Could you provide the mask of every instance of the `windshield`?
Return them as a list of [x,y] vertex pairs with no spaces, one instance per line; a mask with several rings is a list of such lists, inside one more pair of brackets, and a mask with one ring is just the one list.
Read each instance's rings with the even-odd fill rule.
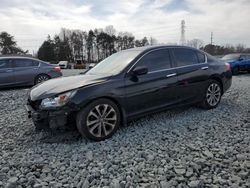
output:
[[226,55],[223,57],[222,56],[222,60],[238,60],[240,56],[239,54],[230,54]]
[[130,50],[126,51],[122,51],[114,54],[105,59],[99,63],[94,67],[87,72],[86,74],[105,74],[114,75],[120,73],[135,57],[142,51],[136,50]]

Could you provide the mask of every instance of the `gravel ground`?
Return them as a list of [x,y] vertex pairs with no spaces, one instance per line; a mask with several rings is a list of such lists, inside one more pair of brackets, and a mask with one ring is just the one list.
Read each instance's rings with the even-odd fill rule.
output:
[[134,187],[197,187],[250,187],[250,75],[241,75],[233,78],[233,84],[231,88],[224,96],[218,108],[207,111],[194,107],[189,107],[171,110],[145,117],[131,123],[126,127],[121,127],[112,138],[98,143],[83,139],[76,131],[66,132],[36,132],[31,122],[26,116],[26,112],[24,106],[28,89],[21,89],[0,91],[0,187],[85,187],[109,187],[113,188]]

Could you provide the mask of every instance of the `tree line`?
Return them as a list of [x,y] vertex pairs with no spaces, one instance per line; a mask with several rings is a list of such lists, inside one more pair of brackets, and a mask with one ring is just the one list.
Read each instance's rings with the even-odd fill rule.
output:
[[[118,51],[124,50],[129,48],[146,46],[147,45],[154,45],[158,43],[154,38],[150,38],[144,37],[141,39],[135,39],[132,33],[126,32],[121,32],[117,33],[113,26],[108,26],[104,29],[97,29],[86,31],[77,30],[61,29],[60,33],[52,38],[48,36],[39,49],[37,55],[39,59],[50,62],[55,62],[62,61],[66,60],[70,62],[74,62],[78,61],[85,62],[98,62],[112,54]],[[250,48],[246,48],[243,44],[239,44],[234,46],[229,44],[224,46],[217,45],[211,44],[204,45],[203,41],[199,39],[192,39],[194,40],[187,41],[186,45],[202,50],[212,55],[220,56],[225,55],[231,53],[250,53]],[[13,54],[26,54],[29,52],[20,48],[15,40],[13,36],[6,32],[0,32],[0,55]]]
[[86,31],[77,30],[61,29],[61,32],[57,35],[55,35],[53,39],[49,36],[43,43],[39,49],[37,54],[39,59],[46,61],[55,62],[66,60],[72,62],[78,61],[91,63],[92,62],[98,62],[104,59],[114,53],[123,50],[136,47],[141,47],[143,46],[156,44],[156,40],[152,38],[148,39],[146,36],[141,39],[135,39],[132,33],[126,32],[121,32],[117,33],[113,26],[108,26],[104,29],[97,29]]

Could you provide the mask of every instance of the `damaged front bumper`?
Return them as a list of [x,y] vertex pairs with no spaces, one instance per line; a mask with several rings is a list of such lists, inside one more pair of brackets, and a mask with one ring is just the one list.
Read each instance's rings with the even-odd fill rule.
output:
[[35,110],[31,105],[27,103],[25,106],[28,114],[28,118],[31,118],[33,121],[36,127],[39,127],[39,129],[49,129],[47,128],[54,129],[64,129],[69,121],[69,116],[73,116],[77,110],[77,108],[70,106],[65,106],[57,109],[45,110],[41,110],[39,109]]

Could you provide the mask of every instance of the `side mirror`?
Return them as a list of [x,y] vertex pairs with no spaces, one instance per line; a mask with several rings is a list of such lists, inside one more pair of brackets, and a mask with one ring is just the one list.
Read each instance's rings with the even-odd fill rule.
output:
[[132,70],[133,74],[139,76],[139,75],[143,75],[148,73],[148,68],[144,66],[138,66],[140,67],[135,67],[137,68],[133,69],[133,72]]

